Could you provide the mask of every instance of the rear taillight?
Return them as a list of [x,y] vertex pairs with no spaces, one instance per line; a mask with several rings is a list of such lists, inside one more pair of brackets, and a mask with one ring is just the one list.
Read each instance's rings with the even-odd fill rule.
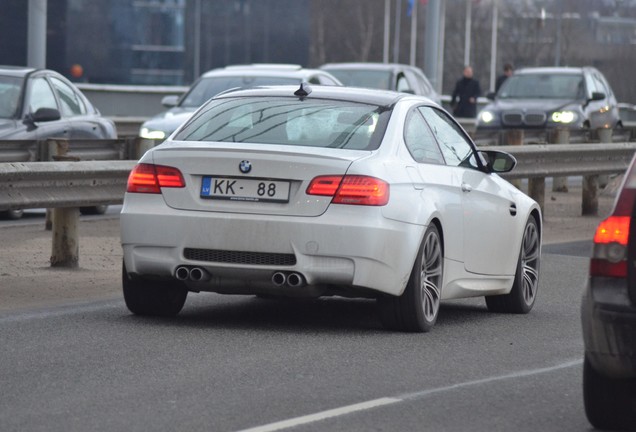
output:
[[310,195],[333,196],[332,203],[341,204],[376,206],[383,206],[387,204],[389,199],[389,185],[384,181],[374,177],[357,175],[347,175],[345,176],[320,176],[313,179],[307,189],[306,193]]
[[630,216],[611,216],[599,224],[594,237],[594,242],[591,262],[590,263],[590,276],[602,276],[623,278],[627,277],[627,250],[630,222]]
[[153,193],[160,194],[162,187],[179,188],[185,187],[185,181],[180,171],[176,168],[167,166],[148,164],[143,163],[135,166],[128,177],[127,192],[132,193]]

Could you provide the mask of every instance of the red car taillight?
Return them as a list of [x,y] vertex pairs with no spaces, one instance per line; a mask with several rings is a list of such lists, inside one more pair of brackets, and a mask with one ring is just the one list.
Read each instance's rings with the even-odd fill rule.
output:
[[150,193],[161,194],[161,187],[180,188],[185,187],[185,181],[180,171],[176,168],[167,166],[148,164],[143,163],[135,166],[128,177],[127,188],[127,192],[134,193]]
[[627,278],[627,250],[630,222],[630,216],[610,216],[599,224],[594,237],[593,253],[590,265],[590,276],[602,276],[623,278]]
[[313,179],[307,189],[306,193],[310,195],[333,196],[332,203],[341,204],[376,206],[383,206],[387,204],[389,199],[389,185],[384,181],[374,177],[357,175],[347,175],[345,176],[320,176]]

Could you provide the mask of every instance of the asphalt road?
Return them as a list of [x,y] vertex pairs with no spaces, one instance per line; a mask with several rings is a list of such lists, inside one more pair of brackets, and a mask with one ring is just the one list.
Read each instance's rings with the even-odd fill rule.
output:
[[588,260],[571,252],[581,250],[581,245],[551,245],[544,248],[539,298],[531,314],[522,316],[489,314],[482,298],[444,303],[436,327],[429,334],[401,334],[383,330],[376,314],[375,303],[367,300],[325,299],[310,301],[283,301],[209,294],[191,294],[182,313],[176,319],[150,319],[131,316],[120,299],[0,313],[0,431],[238,431],[252,428],[256,431],[586,431],[591,429],[583,412],[581,381],[583,347],[579,318],[579,306]]

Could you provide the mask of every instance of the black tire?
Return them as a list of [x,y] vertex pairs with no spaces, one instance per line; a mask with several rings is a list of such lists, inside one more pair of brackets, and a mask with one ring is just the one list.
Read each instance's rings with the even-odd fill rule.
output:
[[124,263],[122,273],[122,282],[124,299],[127,307],[133,313],[138,315],[170,317],[175,316],[180,312],[183,307],[187,297],[188,292],[186,288],[179,285],[178,281],[171,282],[159,281],[155,281],[139,278],[131,279],[128,274]]
[[99,215],[103,214],[107,211],[108,207],[108,205],[100,205],[98,206],[97,206],[80,207],[80,213],[83,215]]
[[583,391],[585,411],[589,422],[598,429],[636,431],[636,379],[626,380],[611,379],[596,371],[586,357],[583,366]]
[[532,215],[527,222],[525,227],[514,280],[510,293],[504,295],[488,296],[485,297],[488,310],[492,312],[505,313],[524,314],[530,312],[535,302],[539,285],[540,255],[541,248],[539,231],[537,222]]
[[0,219],[9,220],[17,220],[23,217],[23,210],[19,209],[20,210],[11,210],[1,211],[0,214]]
[[407,285],[402,295],[398,296],[383,296],[378,299],[378,303],[381,320],[386,329],[409,332],[427,332],[431,330],[437,319],[440,307],[441,289],[443,278],[443,248],[440,234],[436,226],[431,224],[426,231],[418,253]]

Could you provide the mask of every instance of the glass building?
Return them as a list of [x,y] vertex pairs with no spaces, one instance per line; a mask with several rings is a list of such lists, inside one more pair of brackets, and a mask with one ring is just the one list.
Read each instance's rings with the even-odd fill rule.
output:
[[[306,65],[309,59],[309,0],[47,0],[47,30],[46,65],[76,81],[105,84],[187,85],[202,73],[213,68],[240,63],[290,63]],[[27,36],[28,0],[2,0],[0,14],[0,65],[25,65],[27,60]]]

